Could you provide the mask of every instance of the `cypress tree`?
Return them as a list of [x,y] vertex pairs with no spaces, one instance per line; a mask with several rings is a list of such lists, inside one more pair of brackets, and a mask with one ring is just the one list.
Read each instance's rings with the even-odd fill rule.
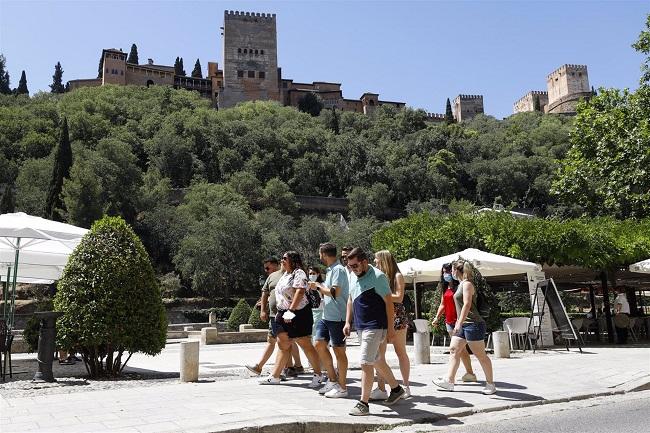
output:
[[178,58],[177,56],[174,63],[174,71],[175,75],[181,75],[180,60],[179,56]]
[[100,57],[98,67],[98,74],[97,78],[100,79],[103,77],[103,60],[104,62],[103,55],[103,51],[102,54]]
[[132,44],[131,49],[129,55],[127,59],[127,63],[138,64],[139,64],[138,53],[136,44]]
[[51,89],[51,93],[65,93],[65,88],[62,82],[62,77],[63,71],[59,61],[55,66],[55,71],[53,77],[53,83],[49,86]]
[[0,94],[11,94],[10,81],[10,77],[8,71],[6,71],[6,59],[4,55],[0,54]]
[[453,111],[452,110],[450,100],[448,97],[446,103],[445,122],[448,124],[454,123]]
[[13,185],[7,184],[5,188],[4,193],[0,202],[0,213],[11,213],[15,212],[15,200],[13,188]]
[[194,68],[191,74],[192,77],[197,78],[203,78],[202,75],[201,65],[199,59],[197,58]]
[[45,217],[53,220],[63,222],[64,220],[62,213],[64,206],[63,200],[61,198],[61,193],[64,179],[69,177],[72,164],[72,152],[69,139],[68,126],[67,118],[64,117],[62,125],[59,143],[56,149],[53,171],[44,212]]
[[184,58],[180,57],[179,64],[179,71],[180,71],[179,75],[184,76],[186,76],[186,72],[184,69],[183,59]]
[[16,94],[21,95],[21,94],[25,94],[29,95],[29,91],[28,91],[26,75],[24,70],[23,69],[21,76],[18,87],[16,90]]

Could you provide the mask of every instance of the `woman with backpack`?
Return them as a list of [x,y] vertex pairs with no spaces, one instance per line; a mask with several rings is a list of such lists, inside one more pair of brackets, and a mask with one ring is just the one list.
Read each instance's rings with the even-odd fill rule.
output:
[[[457,319],[457,313],[454,300],[454,296],[458,288],[458,281],[454,280],[452,276],[452,263],[445,263],[442,267],[440,277],[441,298],[439,306],[435,316],[432,321],[432,325],[436,326],[443,313],[445,317],[445,323],[448,334],[452,338],[454,329]],[[473,372],[470,356],[466,348],[462,348],[459,355],[466,372],[461,379],[464,382],[476,382],[476,376]]]
[[496,389],[493,379],[492,363],[485,350],[486,323],[480,314],[477,305],[477,292],[473,282],[473,271],[471,265],[464,261],[457,261],[452,266],[452,278],[459,281],[459,286],[454,296],[454,301],[457,313],[457,319],[452,333],[447,376],[434,379],[433,383],[443,390],[450,391],[454,390],[455,377],[460,363],[462,353],[468,345],[480,363],[486,378],[486,384],[481,393],[488,395],[494,394]]

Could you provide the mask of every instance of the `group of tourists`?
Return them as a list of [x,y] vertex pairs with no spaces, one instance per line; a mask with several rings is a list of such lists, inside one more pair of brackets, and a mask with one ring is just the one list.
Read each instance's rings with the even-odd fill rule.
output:
[[[335,244],[325,243],[319,246],[319,258],[326,267],[324,280],[318,266],[310,266],[307,274],[300,254],[295,251],[286,251],[279,262],[272,257],[264,261],[264,269],[268,276],[263,285],[260,303],[261,319],[269,322],[268,343],[259,363],[245,366],[255,375],[260,375],[277,344],[278,350],[273,368],[267,376],[260,379],[261,385],[277,385],[287,378],[304,372],[298,350],[300,346],[314,372],[309,386],[328,398],[348,398],[347,379],[348,361],[345,342],[354,328],[360,344],[361,396],[349,415],[369,415],[369,402],[380,400],[386,405],[392,405],[411,395],[409,383],[410,363],[406,348],[406,337],[409,320],[403,302],[405,294],[405,281],[392,254],[385,250],[376,253],[372,261],[362,248],[343,247],[339,256]],[[461,359],[467,371],[462,381],[476,381],[465,345],[468,345],[481,364],[488,382],[482,393],[493,394],[496,390],[493,382],[491,363],[485,352],[484,338],[486,330],[485,323],[478,312],[470,268],[462,262],[444,266],[441,276],[445,292],[433,323],[444,313],[451,338],[448,376],[433,381],[442,390],[453,391],[455,376]],[[391,343],[398,358],[402,381],[400,385],[385,359],[386,348]],[[378,385],[373,389],[376,371]]]

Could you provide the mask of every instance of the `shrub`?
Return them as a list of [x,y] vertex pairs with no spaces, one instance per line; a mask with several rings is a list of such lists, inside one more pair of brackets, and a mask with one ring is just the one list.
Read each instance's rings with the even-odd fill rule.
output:
[[254,329],[266,329],[268,326],[267,322],[263,322],[260,317],[260,310],[257,308],[252,308],[251,313],[248,319],[248,323],[252,325]]
[[[23,338],[27,345],[27,349],[29,353],[37,352],[38,348],[38,343],[40,332],[40,321],[33,314],[26,322],[23,332]],[[53,306],[52,301],[48,299],[38,301],[37,303],[35,312],[46,311],[53,311]]]
[[179,276],[172,272],[166,274],[159,277],[160,287],[161,293],[163,298],[176,298],[180,296],[183,289]]
[[119,374],[129,360],[121,362],[124,351],[130,355],[139,351],[152,356],[160,353],[165,344],[167,321],[158,283],[148,256],[140,240],[121,217],[105,217],[95,223],[72,254],[63,272],[54,301],[55,309],[64,313],[58,320],[58,346],[77,351],[82,354],[85,365],[91,377]]
[[251,309],[245,299],[240,299],[239,301],[233,310],[228,320],[228,328],[233,331],[238,330],[240,325],[248,323],[248,319],[251,313]]
[[214,308],[205,309],[183,310],[182,312],[185,317],[192,323],[203,323],[209,321],[209,314],[216,311],[217,319],[215,319],[219,322],[227,321],[232,313],[234,307],[216,307]]

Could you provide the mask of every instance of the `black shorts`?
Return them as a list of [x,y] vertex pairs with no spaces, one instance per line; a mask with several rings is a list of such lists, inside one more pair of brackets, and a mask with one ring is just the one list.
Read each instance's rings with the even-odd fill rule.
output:
[[282,317],[286,310],[278,310],[275,321],[276,325],[277,333],[287,332],[289,338],[298,338],[307,336],[311,336],[312,332],[313,323],[312,308],[308,305],[302,309],[294,312],[296,316],[290,323],[286,323]]

